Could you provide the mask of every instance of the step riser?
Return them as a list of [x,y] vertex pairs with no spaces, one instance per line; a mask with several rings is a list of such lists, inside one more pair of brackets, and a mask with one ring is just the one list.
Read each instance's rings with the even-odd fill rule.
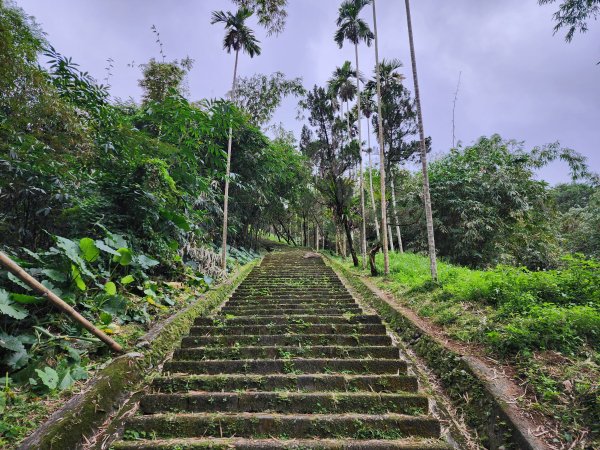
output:
[[320,392],[416,392],[418,388],[416,377],[401,375],[375,375],[357,376],[329,375],[268,375],[260,376],[218,375],[214,376],[204,375],[206,376],[176,377],[159,377],[153,381],[152,386],[155,391],[172,393],[177,392],[200,391],[212,392],[241,390],[262,391]]
[[204,359],[208,360],[225,359],[237,360],[242,359],[272,359],[307,358],[336,358],[340,359],[375,358],[383,358],[388,359],[399,358],[399,352],[397,348],[391,347],[368,347],[370,346],[359,347],[314,346],[316,347],[248,347],[226,348],[195,348],[177,349],[174,354],[173,360],[200,360]]
[[416,395],[372,394],[347,395],[341,394],[332,395],[322,394],[272,393],[250,393],[246,394],[224,393],[212,393],[208,394],[154,394],[143,397],[140,406],[142,413],[149,414],[173,412],[177,413],[182,412],[194,413],[203,412],[268,412],[306,414],[317,413],[321,414],[328,413],[340,414],[347,413],[361,413],[367,411],[371,414],[381,414],[392,413],[412,415],[422,415],[428,413],[428,401],[426,397]]
[[289,308],[284,309],[278,308],[255,308],[233,307],[224,307],[218,312],[223,315],[246,316],[253,316],[257,315],[266,316],[279,316],[302,315],[312,315],[316,314],[325,315],[341,315],[349,313],[352,314],[363,314],[362,308],[356,307],[331,308],[329,307]]
[[209,441],[205,440],[192,440],[184,441],[180,439],[139,442],[119,442],[113,446],[114,450],[204,450],[208,449],[215,450],[229,450],[233,449],[244,450],[268,450],[272,449],[307,450],[454,450],[452,446],[436,440],[422,439],[392,440],[355,440],[351,441],[347,439],[327,440],[320,439],[316,441],[310,440],[295,440],[285,439],[279,440],[267,439],[263,440],[251,439],[213,439]]
[[307,300],[287,299],[287,300],[279,298],[275,301],[249,300],[240,301],[240,300],[229,300],[224,307],[232,307],[253,308],[258,309],[262,308],[267,309],[274,309],[285,308],[289,309],[300,308],[323,307],[331,308],[350,307],[358,307],[358,305],[353,299],[339,300],[329,300],[325,299]]
[[286,361],[282,360],[246,360],[230,361],[226,360],[220,361],[170,361],[164,364],[164,371],[175,373],[206,374],[225,374],[229,373],[236,374],[261,374],[292,373],[298,374],[325,373],[370,374],[406,374],[406,363],[399,360],[347,360],[313,359],[304,360],[300,359]]
[[352,417],[326,416],[321,418],[302,416],[282,416],[256,415],[252,417],[245,417],[221,415],[182,415],[175,417],[171,416],[151,415],[129,419],[129,428],[148,433],[159,437],[230,437],[285,436],[289,438],[324,437],[372,438],[384,436],[397,439],[409,436],[438,438],[440,433],[439,424],[435,419],[404,416],[393,418],[386,416],[362,416],[358,419]]
[[381,319],[377,316],[373,315],[350,315],[344,316],[340,314],[331,316],[321,315],[310,315],[290,317],[265,317],[261,316],[249,317],[239,317],[227,318],[224,316],[219,316],[212,318],[204,317],[198,318],[193,322],[197,326],[208,326],[217,327],[225,325],[227,326],[250,325],[257,325],[280,324],[284,325],[305,324],[377,324],[381,323]]
[[343,335],[280,335],[276,336],[262,335],[231,335],[227,336],[211,336],[183,337],[181,348],[212,346],[226,347],[238,344],[247,346],[251,345],[280,346],[296,346],[333,345],[351,346],[366,345],[387,346],[392,344],[390,336],[384,335],[363,335],[359,336]]
[[252,326],[228,326],[218,327],[196,326],[192,327],[190,331],[190,335],[194,336],[213,335],[229,335],[233,334],[238,335],[277,335],[294,333],[301,334],[355,334],[359,335],[364,334],[377,335],[385,334],[386,331],[384,326],[380,324],[368,324],[364,325],[360,324],[353,325],[347,324],[337,324],[329,325],[321,324],[317,325],[302,326],[298,325]]

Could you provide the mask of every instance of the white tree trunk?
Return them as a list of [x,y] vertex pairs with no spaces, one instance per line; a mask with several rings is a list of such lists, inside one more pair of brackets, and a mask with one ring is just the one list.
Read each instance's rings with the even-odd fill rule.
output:
[[[226,271],[227,267],[226,256],[227,258],[227,237],[228,215],[229,180],[231,165],[232,141],[232,127],[230,123],[229,131],[228,144],[226,171],[224,195],[223,219],[222,242],[221,262],[223,271]],[[231,96],[232,103],[235,99],[235,93],[239,50],[237,50],[235,56],[235,60]]]
[[423,176],[423,195],[427,229],[428,246],[430,261],[430,268],[432,279],[437,280],[438,276],[437,271],[437,267],[435,243],[433,226],[432,209],[429,186],[429,182],[427,166],[427,152],[419,90],[416,60],[413,37],[409,0],[405,0],[407,23],[414,85],[420,140],[421,159]]
[[376,16],[376,1],[372,1],[373,14],[375,58],[376,66],[376,79],[378,103],[378,127],[379,131],[378,136],[379,137],[380,169],[381,199],[381,219],[382,241],[382,246],[384,258],[384,275],[389,274],[389,258],[387,236],[385,230],[387,230],[387,218],[385,188],[385,160],[383,140],[382,108],[380,75],[379,70],[378,38]]
[[377,215],[377,210],[374,195],[373,183],[372,174],[371,153],[370,138],[370,127],[369,122],[367,119],[368,137],[368,144],[369,148],[368,159],[369,175],[370,195],[374,221],[377,239],[379,242],[380,236],[379,221]]
[[390,174],[391,187],[392,201],[392,206],[394,217],[396,224],[396,229],[398,244],[398,249],[400,253],[403,253],[403,245],[397,210],[395,191],[394,180],[393,174]]
[[362,163],[362,145],[361,122],[361,109],[360,96],[361,92],[360,87],[359,64],[358,49],[357,44],[355,44],[356,73],[357,87],[357,114],[358,130],[359,152],[359,174],[360,182],[359,180],[360,197],[361,219],[361,244],[362,266],[363,271],[366,267],[366,255],[367,251],[366,240],[366,227],[364,189],[363,164]]

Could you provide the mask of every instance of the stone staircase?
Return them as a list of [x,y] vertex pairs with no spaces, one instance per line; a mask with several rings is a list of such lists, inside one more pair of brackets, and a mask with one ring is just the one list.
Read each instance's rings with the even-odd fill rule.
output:
[[275,449],[447,449],[452,447],[440,439],[440,424],[429,412],[429,399],[418,391],[417,379],[407,374],[406,364],[400,357],[378,316],[364,313],[333,271],[319,257],[310,257],[303,251],[288,251],[269,255],[249,275],[215,317],[198,319],[189,334],[141,399],[138,412],[127,420],[122,441],[113,444],[113,449]]

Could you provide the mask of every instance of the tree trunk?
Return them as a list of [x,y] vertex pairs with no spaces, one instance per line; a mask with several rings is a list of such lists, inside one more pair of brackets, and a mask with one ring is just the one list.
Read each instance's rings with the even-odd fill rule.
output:
[[358,267],[359,263],[353,244],[351,231],[347,216],[345,214],[343,218],[343,223],[345,230],[346,234],[345,235],[347,242],[348,248],[350,252],[352,259],[354,267]]
[[[231,165],[232,141],[232,130],[231,121],[230,121],[227,158],[224,197],[223,218],[222,243],[221,261],[223,270],[226,271],[227,265],[226,259],[227,253],[227,237],[228,215],[229,180]],[[239,51],[237,49],[235,56],[235,60],[233,78],[231,96],[232,103],[235,100],[235,92]]]
[[375,261],[376,255],[379,250],[381,246],[381,242],[377,242],[370,252],[369,257],[370,268],[371,276],[377,276],[378,274],[378,270],[377,270]]
[[427,229],[428,246],[430,261],[430,267],[432,279],[437,281],[437,265],[432,213],[432,208],[430,195],[427,165],[427,152],[424,129],[418,82],[416,60],[413,37],[412,25],[409,0],[405,0],[407,23],[412,66],[413,77],[419,129],[422,170],[423,174],[423,195]]
[[394,252],[395,250],[394,246],[392,229],[391,224],[388,224],[388,232],[390,248],[391,252]]
[[399,222],[397,211],[396,199],[395,192],[394,179],[393,174],[390,173],[391,188],[392,200],[392,208],[394,216],[394,219],[396,223],[396,230],[398,242],[398,249],[400,253],[404,253],[400,227]]
[[[380,236],[379,221],[377,217],[377,210],[375,201],[372,176],[371,154],[370,150],[368,154],[369,177],[370,195],[372,208],[377,240],[380,241]],[[369,149],[372,150],[370,144],[370,136],[369,123],[367,120],[368,132]]]
[[374,40],[376,67],[376,79],[378,103],[378,117],[380,165],[381,204],[381,216],[382,246],[384,258],[384,275],[389,274],[389,256],[386,229],[387,231],[387,217],[385,191],[385,163],[382,116],[382,106],[379,59],[378,50],[378,38],[376,18],[376,1],[372,0],[374,31]]
[[366,239],[366,228],[365,207],[363,174],[362,153],[361,115],[361,109],[360,96],[361,92],[360,87],[359,64],[358,51],[358,47],[355,43],[355,48],[357,91],[357,114],[358,130],[359,152],[359,175],[360,179],[359,183],[360,195],[361,221],[361,229],[360,229],[362,265],[363,271],[366,267],[366,256],[367,252]]

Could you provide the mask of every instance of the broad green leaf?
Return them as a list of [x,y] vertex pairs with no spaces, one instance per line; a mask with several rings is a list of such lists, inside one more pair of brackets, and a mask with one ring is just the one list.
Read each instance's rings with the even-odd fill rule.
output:
[[155,266],[159,264],[159,261],[156,260],[149,257],[145,255],[137,255],[135,259],[136,263],[144,269],[148,269]]
[[101,312],[100,317],[101,324],[108,325],[112,322],[113,318],[112,314],[111,314],[107,312]]
[[65,282],[67,281],[67,277],[61,272],[57,270],[53,269],[43,269],[42,272],[45,275],[50,279],[54,281],[61,282]]
[[57,248],[58,247],[63,250],[64,254],[70,259],[72,263],[76,265],[81,273],[94,279],[95,279],[95,275],[88,269],[86,264],[84,260],[81,256],[81,251],[78,244],[71,240],[60,236],[55,236]]
[[11,281],[27,291],[31,291],[32,289],[16,276],[10,272],[7,273],[8,277]]
[[110,246],[117,248],[127,247],[128,246],[127,242],[123,236],[118,234],[112,233],[107,231],[107,236],[105,239],[106,243]]
[[4,414],[6,408],[7,400],[7,393],[3,392],[5,391],[0,391],[0,414]]
[[184,231],[190,231],[191,227],[186,218],[183,216],[175,212],[167,210],[161,210],[161,215],[168,220],[172,222],[179,228]]
[[104,285],[104,289],[107,294],[110,295],[114,295],[117,293],[117,289],[115,283],[111,281],[109,281]]
[[75,382],[76,381],[72,378],[70,370],[67,370],[67,371],[63,377],[58,387],[61,390],[67,389],[72,386]]
[[44,370],[36,369],[35,370],[44,385],[48,387],[49,390],[54,390],[58,387],[59,377],[58,373],[52,368],[47,366]]
[[102,240],[96,240],[95,243],[96,247],[101,250],[107,253],[114,255],[118,255],[118,252],[113,248],[108,245]]
[[20,339],[16,336],[9,335],[3,332],[0,332],[0,347],[1,347],[14,352],[18,352],[24,350],[24,346]]
[[127,275],[120,279],[121,284],[126,285],[131,283],[135,281],[134,277],[131,275]]
[[23,294],[19,294],[11,293],[9,298],[17,303],[24,304],[35,304],[42,303],[46,300],[42,297]]
[[84,281],[81,276],[81,274],[78,268],[78,267],[73,264],[71,266],[71,273],[73,281],[76,285],[81,291],[86,291],[87,287]]
[[5,364],[15,370],[21,369],[28,364],[30,357],[26,350],[24,348],[17,352],[12,353],[10,356],[5,359]]
[[91,262],[96,260],[99,256],[100,252],[93,239],[85,237],[87,238],[82,238],[79,242],[79,247],[82,253],[84,258],[87,262]]
[[133,256],[131,252],[128,248],[119,248],[117,251],[119,255],[117,256],[116,254],[113,258],[113,261],[118,263],[123,266],[126,266],[132,263]]
[[121,296],[117,295],[109,298],[108,300],[101,305],[100,309],[113,315],[114,316],[119,316],[123,314],[127,311],[128,304],[129,304],[127,300]]
[[9,295],[4,289],[0,289],[0,313],[11,317],[17,320],[21,320],[28,316],[28,312],[23,308],[15,304],[10,300]]

